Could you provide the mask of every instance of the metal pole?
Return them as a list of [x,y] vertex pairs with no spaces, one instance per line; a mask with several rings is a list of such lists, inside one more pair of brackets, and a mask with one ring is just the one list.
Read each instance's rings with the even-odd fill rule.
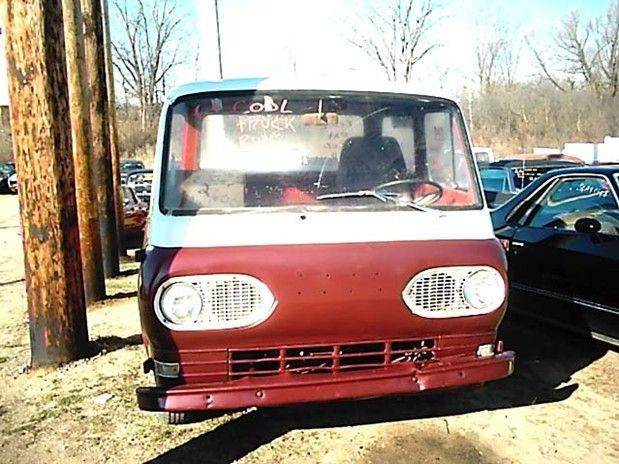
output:
[[218,0],[215,0],[215,9],[216,21],[217,43],[218,52],[219,70],[219,75],[220,79],[223,79],[222,55],[221,49],[220,26],[219,17]]
[[6,49],[11,113],[13,151],[19,176],[19,196],[24,252],[32,362],[33,366],[52,365],[77,359],[85,355],[89,348],[82,274],[71,140],[70,113],[66,73],[61,0],[4,0],[2,4],[7,31]]
[[93,159],[90,141],[89,98],[86,78],[83,67],[84,61],[83,20],[78,0],[62,0],[65,40],[71,125],[72,143],[80,234],[80,241],[85,292],[87,303],[105,299],[105,280],[103,268],[96,190],[93,181]]
[[107,278],[119,275],[119,254],[114,191],[108,108],[107,101],[108,97],[106,81],[105,56],[103,41],[103,29],[100,0],[81,0],[82,9],[85,27],[84,35],[85,39],[86,63],[90,92],[90,116],[92,132],[92,144],[96,167],[97,194],[98,198],[104,270]]

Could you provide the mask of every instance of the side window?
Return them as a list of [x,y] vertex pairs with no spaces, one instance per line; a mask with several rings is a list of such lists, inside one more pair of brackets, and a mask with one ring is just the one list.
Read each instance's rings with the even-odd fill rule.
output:
[[445,185],[455,185],[455,168],[454,149],[452,135],[451,118],[449,112],[434,112],[432,113],[426,113],[424,117],[424,128],[427,160],[430,179]]
[[402,151],[407,171],[414,172],[415,168],[415,146],[414,141],[413,118],[410,116],[391,116],[383,118],[382,129],[382,133],[384,137],[392,137],[397,141]]
[[596,177],[561,179],[549,189],[542,198],[534,205],[525,225],[533,227],[546,227],[564,230],[575,230],[574,225],[577,220],[585,217],[594,218],[602,224],[601,232],[613,235],[619,235],[619,210],[610,185],[604,178]]

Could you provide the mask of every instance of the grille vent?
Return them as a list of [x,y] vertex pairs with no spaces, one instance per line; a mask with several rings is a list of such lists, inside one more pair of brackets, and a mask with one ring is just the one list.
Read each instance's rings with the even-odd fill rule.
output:
[[415,282],[410,292],[414,302],[414,306],[424,311],[430,311],[443,308],[449,308],[453,307],[458,293],[457,282],[452,276],[445,272],[436,272],[422,277]]
[[407,285],[402,294],[404,301],[412,313],[425,317],[436,318],[471,315],[478,313],[466,301],[463,290],[464,282],[469,276],[482,269],[488,269],[484,266],[454,266],[452,267],[441,267],[425,270],[416,275]]
[[209,275],[179,277],[168,280],[164,286],[180,281],[191,284],[199,291],[202,301],[202,309],[196,323],[186,329],[192,330],[209,329],[226,329],[250,326],[263,321],[270,316],[276,305],[276,300],[267,286],[259,280],[251,276],[240,274],[213,274]]
[[348,343],[336,345],[286,346],[258,349],[230,349],[229,374],[232,380],[248,377],[270,376],[287,373],[296,375],[323,374],[374,369],[405,363],[420,366],[435,359],[436,344],[434,339],[381,341],[358,343]]
[[260,286],[256,285],[248,279],[237,276],[225,276],[227,277],[206,280],[198,283],[199,288],[203,303],[203,307],[207,309],[203,314],[203,321],[210,323],[231,323],[250,318],[254,312],[265,306],[265,301],[268,305],[272,304],[272,298],[261,290]]

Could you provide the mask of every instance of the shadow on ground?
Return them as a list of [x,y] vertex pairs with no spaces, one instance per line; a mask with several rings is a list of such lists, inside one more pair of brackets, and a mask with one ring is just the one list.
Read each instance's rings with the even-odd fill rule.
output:
[[107,352],[107,353],[128,347],[142,344],[142,339],[140,334],[137,334],[127,337],[109,336],[96,338],[92,343],[93,345],[93,352],[96,354],[103,352]]
[[129,276],[136,275],[139,273],[139,268],[132,268],[134,269],[129,269],[123,270],[119,272],[119,277],[125,277]]
[[115,294],[110,294],[106,296],[106,299],[111,300],[129,298],[133,298],[137,297],[137,290],[133,291],[128,291],[124,292],[124,291],[113,293]]
[[604,355],[609,348],[599,343],[534,322],[508,317],[501,327],[500,338],[504,340],[506,348],[517,351],[516,371],[510,378],[490,383],[482,389],[453,391],[435,394],[388,398],[351,402],[296,406],[257,410],[242,415],[155,458],[152,463],[225,463],[237,460],[260,447],[295,429],[339,427],[434,417],[448,416],[483,410],[491,410],[520,407],[536,404],[562,401],[570,396],[578,387],[577,383],[564,384],[570,381],[572,375]]

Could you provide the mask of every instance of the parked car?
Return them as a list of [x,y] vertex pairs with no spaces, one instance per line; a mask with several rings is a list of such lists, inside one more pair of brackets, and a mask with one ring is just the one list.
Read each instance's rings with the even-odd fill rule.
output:
[[488,147],[473,147],[473,154],[478,163],[490,163],[495,161],[495,157],[494,153],[492,149]]
[[502,204],[518,192],[516,185],[516,175],[513,170],[506,167],[488,165],[486,166],[479,166],[481,179],[485,197],[489,207],[494,208]]
[[0,163],[0,193],[10,193],[11,191],[9,184],[9,179],[15,172],[15,168],[13,163]]
[[152,184],[153,170],[151,169],[138,169],[127,172],[124,184],[133,189],[133,190],[139,199],[149,205],[150,201]]
[[151,213],[140,272],[139,308],[148,356],[144,370],[154,372],[157,386],[137,388],[138,405],[144,410],[173,412],[231,410],[295,403],[329,401],[418,392],[477,384],[512,374],[515,353],[505,350],[495,334],[505,311],[507,286],[504,252],[493,233],[488,210],[484,208],[461,111],[451,99],[408,94],[406,89],[381,86],[373,89],[309,86],[258,79],[242,79],[185,85],[173,91],[164,104],[159,134]]
[[503,167],[512,170],[515,174],[515,187],[518,189],[523,189],[530,183],[542,175],[554,169],[576,167],[584,165],[582,161],[576,158],[562,155],[519,155],[519,158],[515,158],[503,159],[490,164],[493,167]]
[[122,190],[123,198],[124,220],[123,225],[125,241],[129,247],[139,248],[142,244],[148,213],[148,204],[140,200],[135,193],[132,188],[123,185]]
[[507,250],[510,285],[510,308],[570,329],[591,334],[594,338],[619,345],[619,219],[618,200],[619,165],[554,170],[540,177],[502,206],[492,212],[492,219],[496,234]]
[[131,159],[125,159],[120,161],[120,171],[121,183],[125,183],[127,174],[131,171],[146,168],[143,162],[139,160]]
[[8,188],[11,193],[16,194],[18,193],[18,177],[16,172],[14,172],[14,173],[10,175],[7,182],[8,182]]

